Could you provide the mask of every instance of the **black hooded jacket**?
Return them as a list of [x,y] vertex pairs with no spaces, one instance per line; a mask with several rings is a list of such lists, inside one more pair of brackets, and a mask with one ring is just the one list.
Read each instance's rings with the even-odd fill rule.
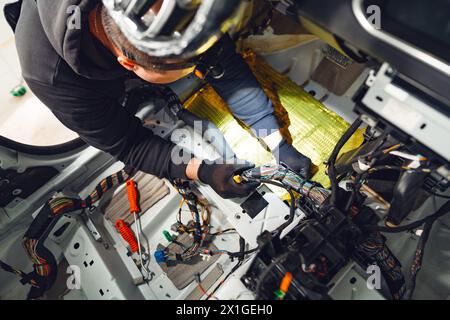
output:
[[[16,44],[22,69],[23,77],[33,92],[53,113],[65,126],[78,133],[85,142],[112,155],[121,161],[138,169],[162,177],[184,177],[185,167],[175,165],[169,160],[174,144],[154,135],[149,129],[142,126],[141,121],[119,104],[119,98],[125,94],[124,82],[131,74],[121,66],[113,55],[98,41],[90,33],[88,20],[90,12],[101,0],[24,0],[19,21],[16,30]],[[81,20],[78,29],[76,20],[71,20],[79,11]]]

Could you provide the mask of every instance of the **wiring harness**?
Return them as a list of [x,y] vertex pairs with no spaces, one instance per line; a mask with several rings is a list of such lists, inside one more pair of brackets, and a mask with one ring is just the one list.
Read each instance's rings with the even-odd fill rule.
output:
[[405,278],[401,268],[401,264],[386,245],[386,240],[382,234],[378,232],[374,232],[369,234],[368,238],[356,247],[356,252],[364,255],[368,261],[379,266],[381,272],[388,286],[394,300],[400,300],[406,292]]
[[[237,263],[231,270],[218,284],[209,294],[203,287],[200,274],[196,275],[195,279],[199,289],[207,299],[214,298],[215,294],[225,282],[238,268],[242,266],[246,256],[256,252],[258,248],[246,250],[246,244],[245,239],[239,236],[239,252],[232,252],[225,250],[211,250],[209,247],[214,237],[227,234],[237,234],[235,229],[228,229],[216,232],[211,232],[212,227],[211,222],[211,209],[209,204],[204,200],[199,198],[188,181],[176,180],[174,185],[182,197],[179,210],[177,214],[177,222],[173,228],[180,234],[189,234],[192,238],[192,243],[188,245],[178,242],[176,238],[165,230],[164,235],[167,240],[183,249],[182,253],[175,253],[170,251],[168,246],[164,250],[159,250],[154,253],[155,258],[158,263],[167,263],[170,265],[189,262],[196,257],[201,255],[206,256],[227,255],[232,261],[237,259]],[[193,219],[186,224],[182,222],[182,213],[186,204]]]
[[[245,241],[240,252],[235,253],[224,250],[210,250],[209,247],[213,237],[228,234],[236,234],[236,229],[228,229],[212,233],[211,216],[211,210],[209,204],[204,200],[199,198],[192,188],[189,182],[179,180],[174,183],[182,198],[177,216],[177,223],[173,226],[179,234],[187,233],[192,236],[192,243],[188,245],[178,242],[169,232],[165,231],[164,235],[167,240],[183,249],[181,254],[171,252],[168,248],[156,251],[154,255],[158,263],[178,263],[187,262],[200,255],[207,255],[211,256],[218,255],[228,255],[231,259],[240,258],[248,254],[255,252],[255,250],[245,251]],[[182,223],[182,212],[186,204],[193,219],[186,224]]]
[[91,194],[84,200],[66,197],[56,197],[48,200],[39,212],[24,235],[22,243],[29,257],[33,264],[33,272],[27,273],[0,261],[0,266],[4,271],[11,272],[20,277],[22,284],[30,284],[31,286],[27,299],[32,300],[41,298],[53,285],[56,279],[57,273],[57,263],[53,254],[45,245],[46,240],[60,218],[67,214],[75,214],[80,213],[89,208],[99,201],[106,192],[122,184],[127,180],[131,173],[131,169],[125,169],[106,178],[99,183]]
[[[425,245],[433,222],[448,211],[446,205],[433,215],[405,226],[397,227],[388,226],[384,227],[378,225],[379,217],[368,207],[364,206],[364,198],[361,194],[360,189],[370,175],[383,171],[396,171],[402,173],[406,172],[425,176],[434,170],[429,166],[423,166],[428,161],[425,157],[408,153],[401,142],[386,146],[388,134],[382,135],[370,152],[358,157],[349,167],[350,171],[356,175],[351,193],[340,189],[338,184],[345,175],[339,174],[336,168],[336,161],[342,148],[363,122],[358,118],[339,141],[332,153],[328,162],[328,172],[331,182],[331,190],[326,189],[316,183],[306,180],[283,165],[267,165],[244,172],[240,178],[244,181],[256,181],[277,186],[286,189],[291,197],[291,217],[278,231],[282,230],[292,223],[294,210],[301,204],[295,202],[293,192],[297,192],[303,201],[310,204],[307,211],[308,218],[295,227],[289,236],[298,239],[300,245],[296,250],[305,251],[310,246],[321,246],[330,240],[330,235],[334,240],[328,244],[335,247],[347,259],[352,257],[364,265],[377,264],[379,267],[394,300],[407,299],[411,297],[418,271],[421,267]],[[271,232],[259,237],[264,246],[264,252],[258,262],[246,276],[250,283],[257,280],[257,286],[248,286],[260,296],[260,291],[269,275],[285,271],[286,258],[293,256],[283,249],[283,241],[280,237],[281,232],[275,235]],[[425,227],[417,248],[413,263],[410,268],[410,284],[407,285],[400,261],[396,258],[387,245],[382,232],[392,233],[410,231],[424,224]],[[312,272],[319,279],[329,277],[331,273],[331,265],[325,255],[319,257],[314,253],[307,253],[302,260],[314,261],[314,268],[324,267],[320,272]],[[291,270],[287,270],[283,287],[276,292],[278,298],[287,296],[286,282],[297,283],[295,273]],[[399,158],[407,161],[400,164],[380,164],[378,159]],[[315,244],[309,243],[309,234],[320,233],[320,243]],[[336,266],[342,262],[335,259]],[[300,297],[305,294],[298,292]],[[311,297],[316,296],[310,292]]]
[[[180,243],[167,233],[165,235],[169,241],[181,247],[184,251],[180,254],[176,254],[168,250],[168,249],[156,251],[154,255],[158,263],[167,262],[186,262],[201,254],[214,254],[207,249],[209,245],[207,237],[211,228],[210,225],[211,211],[207,204],[200,201],[197,195],[192,190],[187,181],[176,181],[175,186],[182,197],[177,217],[177,223],[176,228],[179,233],[186,233],[192,235],[193,239],[192,243],[188,246]],[[181,220],[183,208],[186,203],[192,215],[193,220],[186,226]]]
[[302,178],[302,177],[283,165],[278,165],[271,164],[246,171],[242,175],[243,180],[248,181],[256,181],[264,183],[275,181],[281,182],[282,187],[288,190],[293,190],[312,202],[317,208],[321,207],[329,197],[331,193],[330,190],[324,188],[315,182]]

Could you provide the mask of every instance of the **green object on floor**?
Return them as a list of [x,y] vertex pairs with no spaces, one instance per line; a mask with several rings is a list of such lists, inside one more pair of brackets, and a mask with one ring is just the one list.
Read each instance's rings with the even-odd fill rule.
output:
[[20,86],[17,86],[10,91],[11,95],[15,97],[20,97],[24,96],[27,92],[27,89],[22,85],[18,85]]

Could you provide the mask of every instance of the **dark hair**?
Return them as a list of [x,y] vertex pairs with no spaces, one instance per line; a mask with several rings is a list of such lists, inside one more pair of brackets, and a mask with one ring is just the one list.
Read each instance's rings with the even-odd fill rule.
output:
[[145,68],[164,70],[172,70],[188,68],[194,65],[194,59],[189,61],[169,62],[164,58],[153,57],[135,47],[127,38],[120,29],[108,12],[106,8],[102,4],[101,13],[101,18],[103,27],[108,38],[123,54],[123,55],[137,64]]
[[101,19],[103,27],[108,38],[124,55],[124,56],[138,64],[144,67],[150,67],[156,64],[164,62],[162,61],[158,61],[158,59],[150,56],[136,48],[127,38],[122,32],[119,27],[108,13],[106,8],[102,4],[101,13]]

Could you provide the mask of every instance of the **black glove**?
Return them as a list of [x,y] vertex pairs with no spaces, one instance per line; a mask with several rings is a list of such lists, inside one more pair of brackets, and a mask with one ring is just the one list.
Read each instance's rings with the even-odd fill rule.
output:
[[247,163],[245,164],[226,164],[224,159],[223,164],[207,162],[203,161],[199,169],[198,174],[200,181],[211,186],[217,194],[226,199],[235,198],[243,198],[249,196],[260,184],[255,182],[238,184],[233,180],[234,176],[239,175],[245,171],[256,167],[252,164]]
[[295,149],[292,145],[288,144],[286,140],[283,140],[277,148],[273,152],[274,155],[278,163],[282,163],[286,164],[289,168],[298,173],[304,178],[307,179],[311,178],[311,169],[312,163],[310,159]]

